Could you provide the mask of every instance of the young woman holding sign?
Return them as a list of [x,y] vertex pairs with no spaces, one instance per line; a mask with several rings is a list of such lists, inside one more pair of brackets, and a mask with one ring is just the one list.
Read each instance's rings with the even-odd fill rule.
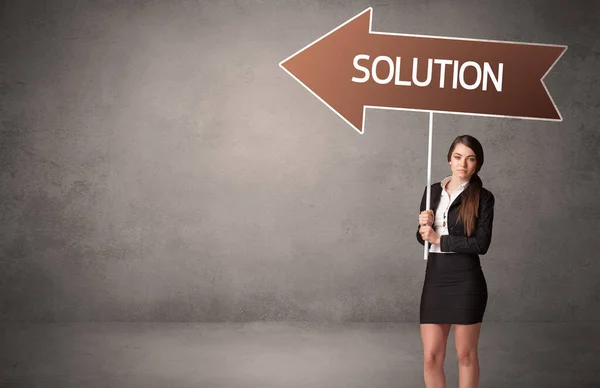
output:
[[447,157],[453,174],[431,186],[431,209],[426,209],[426,191],[421,201],[417,239],[423,246],[426,240],[430,245],[420,306],[420,323],[424,354],[424,377],[427,388],[445,387],[444,363],[447,340],[451,325],[455,325],[454,333],[459,367],[459,388],[477,387],[479,380],[478,339],[488,297],[486,280],[481,267],[479,255],[485,254],[491,242],[494,211],[494,195],[483,187],[478,174],[484,162],[483,149],[478,140],[468,134],[456,138],[450,147]]

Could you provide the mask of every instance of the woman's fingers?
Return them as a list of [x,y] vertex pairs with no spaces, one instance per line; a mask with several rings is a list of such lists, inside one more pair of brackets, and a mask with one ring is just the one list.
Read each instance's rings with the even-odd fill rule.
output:
[[424,240],[429,242],[432,243],[430,240],[433,235],[433,229],[431,226],[427,225],[428,226],[421,226],[419,231],[423,239]]
[[421,226],[420,228],[420,232],[421,234],[424,238],[429,236],[430,232],[431,234],[432,227],[428,225],[424,226]]
[[419,215],[419,224],[422,225],[433,225],[434,221],[433,211],[431,210],[424,210],[426,211],[422,211]]

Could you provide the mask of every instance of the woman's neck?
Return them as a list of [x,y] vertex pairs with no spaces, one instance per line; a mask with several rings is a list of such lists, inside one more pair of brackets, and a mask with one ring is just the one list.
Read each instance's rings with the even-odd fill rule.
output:
[[452,191],[461,185],[469,181],[467,180],[462,180],[457,177],[453,175],[449,182],[446,184],[446,188],[451,191]]

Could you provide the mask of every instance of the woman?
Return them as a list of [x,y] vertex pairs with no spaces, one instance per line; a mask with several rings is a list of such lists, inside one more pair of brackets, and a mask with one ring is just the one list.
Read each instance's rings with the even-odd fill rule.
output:
[[445,387],[444,362],[447,340],[451,325],[455,325],[454,333],[459,367],[459,388],[478,387],[479,379],[478,343],[480,329],[488,298],[486,281],[481,266],[479,256],[487,252],[491,242],[494,211],[494,195],[483,187],[478,174],[484,162],[483,149],[478,140],[468,134],[456,138],[450,147],[447,157],[453,174],[431,186],[431,209],[425,209],[426,197],[424,192],[420,207],[419,227],[415,237],[423,245],[426,240],[431,244],[428,257],[420,307],[420,323],[424,354],[424,377],[427,388]]

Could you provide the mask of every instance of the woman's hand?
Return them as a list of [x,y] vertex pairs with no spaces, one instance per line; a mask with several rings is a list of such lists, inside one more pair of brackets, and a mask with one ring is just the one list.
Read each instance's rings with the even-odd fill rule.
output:
[[440,245],[440,234],[436,233],[432,226],[434,222],[434,214],[432,210],[425,210],[419,214],[419,223],[420,225],[419,232],[424,241],[426,241],[432,244]]
[[426,241],[432,244],[440,245],[440,241],[441,237],[437,232],[436,233],[432,226],[428,225],[421,225],[419,229],[419,232],[424,241]]
[[422,211],[419,215],[419,225],[423,226],[427,225],[431,226],[434,222],[434,214],[432,210],[424,210],[426,211]]

